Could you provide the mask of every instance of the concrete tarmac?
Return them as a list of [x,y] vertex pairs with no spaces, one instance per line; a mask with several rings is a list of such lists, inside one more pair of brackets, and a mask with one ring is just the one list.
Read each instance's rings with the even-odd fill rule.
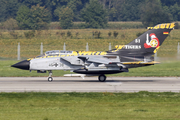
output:
[[106,82],[99,82],[97,77],[85,77],[85,80],[80,77],[53,77],[54,81],[52,82],[48,82],[46,77],[1,77],[0,80],[0,92],[137,92],[141,91],[158,92],[180,92],[180,77],[107,77],[107,78]]

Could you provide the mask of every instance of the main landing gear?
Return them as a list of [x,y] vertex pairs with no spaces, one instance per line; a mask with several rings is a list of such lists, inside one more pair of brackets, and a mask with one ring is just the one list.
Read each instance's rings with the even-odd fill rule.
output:
[[47,72],[49,72],[49,74],[48,81],[51,82],[53,81],[52,75],[52,71],[51,70]]
[[[103,74],[101,74],[101,76],[100,74],[98,78],[100,82],[105,82],[106,80],[106,76]],[[48,81],[51,82],[53,81],[52,75],[52,71],[50,70],[48,71],[49,73]]]
[[98,78],[100,82],[105,82],[106,80],[106,76],[104,75],[99,75],[99,77]]

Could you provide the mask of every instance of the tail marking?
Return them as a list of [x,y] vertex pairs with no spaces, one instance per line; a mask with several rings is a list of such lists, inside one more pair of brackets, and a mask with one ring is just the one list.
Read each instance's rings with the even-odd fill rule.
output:
[[[155,48],[159,47],[159,40],[155,34],[156,33],[153,33],[149,34],[151,35],[147,34],[146,43],[144,43],[144,47],[147,48]],[[151,39],[149,42],[149,35]]]
[[164,23],[166,24],[161,24],[157,25],[154,27],[150,27],[146,28],[150,30],[151,29],[166,29],[164,28],[169,29],[173,29],[175,27],[175,23]]

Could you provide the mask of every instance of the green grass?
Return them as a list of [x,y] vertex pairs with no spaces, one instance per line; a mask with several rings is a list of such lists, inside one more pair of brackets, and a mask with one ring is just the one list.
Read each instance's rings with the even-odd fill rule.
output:
[[155,120],[180,120],[180,93],[152,93],[148,92],[130,93],[108,93],[103,93],[0,93],[0,119],[3,120]]
[[[110,75],[107,76],[154,76],[158,77],[162,76],[166,77],[166,76],[170,77],[171,76],[179,77],[180,75],[179,73],[180,69],[180,61],[173,61],[169,62],[165,61],[167,62],[163,62],[160,64],[156,64],[151,66],[136,68],[129,69],[129,72],[127,73],[122,73]],[[15,68],[9,67],[12,65],[20,61],[3,60],[1,61],[0,62],[0,77],[40,77],[42,76],[47,77],[48,75],[48,73],[38,73],[35,71],[30,72],[27,70],[22,70]],[[73,73],[68,71],[64,71],[60,70],[62,71],[53,71],[53,76],[63,76],[65,74],[71,74]]]
[[173,61],[169,62],[163,62],[160,64],[156,64],[151,66],[143,67],[129,69],[129,72],[127,73],[123,73],[112,75],[115,76],[143,76],[147,77],[151,76],[158,77],[162,76],[165,77],[173,77],[171,76],[179,77],[180,75],[179,73],[180,69],[180,61],[172,62]]
[[106,28],[111,29],[131,29],[136,28],[134,29],[141,28],[145,28],[143,24],[141,23],[143,22],[131,22],[133,21],[129,22],[125,21],[127,22],[108,22],[108,26],[107,24],[108,27]]
[[[116,22],[112,21],[114,22],[108,22],[107,27],[104,28],[107,29],[125,29],[140,28],[144,28],[144,24],[143,26],[142,22],[135,21],[135,22],[133,21],[119,22],[120,21]],[[72,29],[80,29],[85,28],[86,24],[85,26],[85,22],[74,22],[74,26],[73,24]],[[49,28],[50,29],[55,29],[60,28],[60,26],[59,22],[51,22]]]

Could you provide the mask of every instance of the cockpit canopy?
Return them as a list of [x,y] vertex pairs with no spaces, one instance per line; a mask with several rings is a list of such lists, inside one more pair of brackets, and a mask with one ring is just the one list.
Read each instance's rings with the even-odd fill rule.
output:
[[54,50],[52,51],[46,51],[45,54],[35,57],[37,58],[47,56],[55,56],[66,55],[70,55],[74,52],[72,51],[68,51],[60,50],[62,51],[58,50]]
[[62,50],[61,52],[60,50],[60,54],[72,54],[74,52],[72,51],[66,51]]
[[60,55],[60,51],[58,50],[52,50],[54,51],[49,51],[45,52],[45,55],[48,56],[59,56]]
[[49,51],[45,52],[45,55],[48,56],[54,56],[65,55],[69,54],[68,55],[73,53],[73,51],[67,51],[61,50],[63,51],[56,50],[52,50],[54,51]]

